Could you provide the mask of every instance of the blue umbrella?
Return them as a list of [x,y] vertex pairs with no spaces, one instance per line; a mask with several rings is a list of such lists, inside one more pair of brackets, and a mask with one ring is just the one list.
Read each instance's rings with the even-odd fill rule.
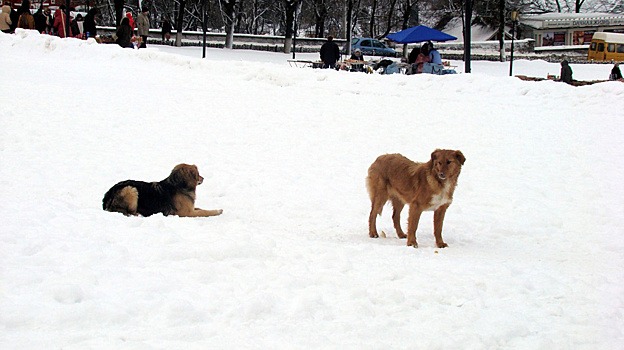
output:
[[413,27],[398,32],[387,35],[387,38],[398,43],[402,43],[404,44],[411,43],[415,43],[427,41],[443,41],[456,40],[457,38],[432,28],[422,25],[417,26]]

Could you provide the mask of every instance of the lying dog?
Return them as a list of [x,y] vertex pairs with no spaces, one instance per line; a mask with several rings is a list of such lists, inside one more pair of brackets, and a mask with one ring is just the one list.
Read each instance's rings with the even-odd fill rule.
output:
[[[399,154],[389,154],[378,157],[368,169],[367,186],[372,204],[369,220],[369,234],[373,239],[378,237],[376,226],[376,216],[381,215],[383,207],[388,200],[392,201],[393,209],[392,219],[399,238],[407,238],[407,245],[417,247],[416,232],[420,217],[423,211],[434,211],[434,234],[438,248],[443,248],[449,246],[442,240],[442,230],[445,213],[452,201],[454,192],[465,157],[460,151],[438,149],[431,154],[431,160],[426,163],[416,163]],[[407,237],[400,227],[400,214],[405,204],[409,204],[408,231]]]
[[159,182],[147,182],[131,180],[122,181],[112,187],[105,195],[103,199],[103,209],[112,212],[119,212],[125,215],[136,215],[149,216],[160,212],[166,215],[176,215],[186,217],[204,217],[220,215],[223,210],[206,210],[195,208],[194,204],[196,197],[195,189],[204,181],[195,165],[180,164],[175,167],[167,178]]

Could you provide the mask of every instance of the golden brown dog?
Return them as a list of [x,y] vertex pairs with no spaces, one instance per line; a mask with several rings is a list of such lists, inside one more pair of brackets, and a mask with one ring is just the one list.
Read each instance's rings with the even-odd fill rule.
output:
[[[434,211],[434,233],[437,247],[442,248],[449,246],[442,240],[442,230],[445,213],[452,201],[454,192],[462,166],[465,162],[465,158],[462,152],[454,150],[442,150],[438,149],[431,154],[431,159],[425,163],[416,163],[399,154],[389,154],[378,157],[368,169],[367,186],[372,204],[369,220],[369,234],[373,239],[378,237],[376,226],[376,216],[381,215],[383,207],[388,200],[392,201],[393,209],[392,219],[399,238],[407,238],[407,245],[417,247],[416,232],[420,217],[423,211]],[[409,205],[407,237],[400,227],[400,214],[405,204]]]
[[195,188],[202,183],[204,178],[200,176],[198,169],[195,165],[180,164],[175,167],[167,178],[159,182],[147,182],[131,180],[123,181],[113,186],[105,195],[103,199],[103,209],[112,212],[120,212],[126,215],[136,215],[149,216],[160,212],[166,215],[176,215],[186,217],[204,217],[220,215],[223,210],[206,210],[195,208],[194,204],[196,197]]

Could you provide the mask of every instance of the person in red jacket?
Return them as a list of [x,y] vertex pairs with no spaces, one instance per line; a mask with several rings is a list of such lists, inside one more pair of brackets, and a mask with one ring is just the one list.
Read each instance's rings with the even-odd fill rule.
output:
[[135,27],[135,21],[133,17],[131,12],[127,12],[126,15],[127,19],[128,17],[130,27],[131,27],[133,33],[134,33]]
[[70,28],[69,32],[69,35],[66,35],[66,26],[65,28],[66,20],[66,15],[65,11],[66,9],[65,5],[61,5],[55,12],[54,19],[54,25],[53,25],[58,36],[62,38],[68,37],[72,37],[71,30]]

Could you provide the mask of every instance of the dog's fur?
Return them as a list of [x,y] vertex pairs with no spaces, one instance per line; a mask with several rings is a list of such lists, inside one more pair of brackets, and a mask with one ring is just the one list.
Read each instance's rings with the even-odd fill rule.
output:
[[[392,219],[399,238],[407,238],[407,245],[417,247],[416,232],[420,217],[423,211],[434,211],[434,233],[437,247],[442,248],[449,246],[442,240],[442,229],[445,213],[452,201],[453,195],[462,166],[465,162],[465,158],[462,152],[454,150],[443,150],[437,149],[431,155],[431,159],[425,163],[416,163],[399,154],[389,154],[378,157],[368,169],[367,186],[372,204],[369,220],[369,234],[373,239],[378,237],[376,226],[376,216],[381,215],[383,207],[387,201],[391,200],[393,207]],[[400,224],[400,214],[405,204],[409,204],[409,211],[407,235],[402,231]]]
[[195,188],[202,183],[204,178],[200,176],[198,169],[195,165],[180,164],[175,167],[167,178],[159,182],[147,182],[131,180],[122,181],[113,186],[105,195],[103,199],[103,209],[112,212],[119,212],[125,215],[136,215],[149,216],[160,212],[166,215],[176,215],[186,217],[204,217],[220,215],[223,210],[206,210],[195,208],[194,204],[196,197]]

